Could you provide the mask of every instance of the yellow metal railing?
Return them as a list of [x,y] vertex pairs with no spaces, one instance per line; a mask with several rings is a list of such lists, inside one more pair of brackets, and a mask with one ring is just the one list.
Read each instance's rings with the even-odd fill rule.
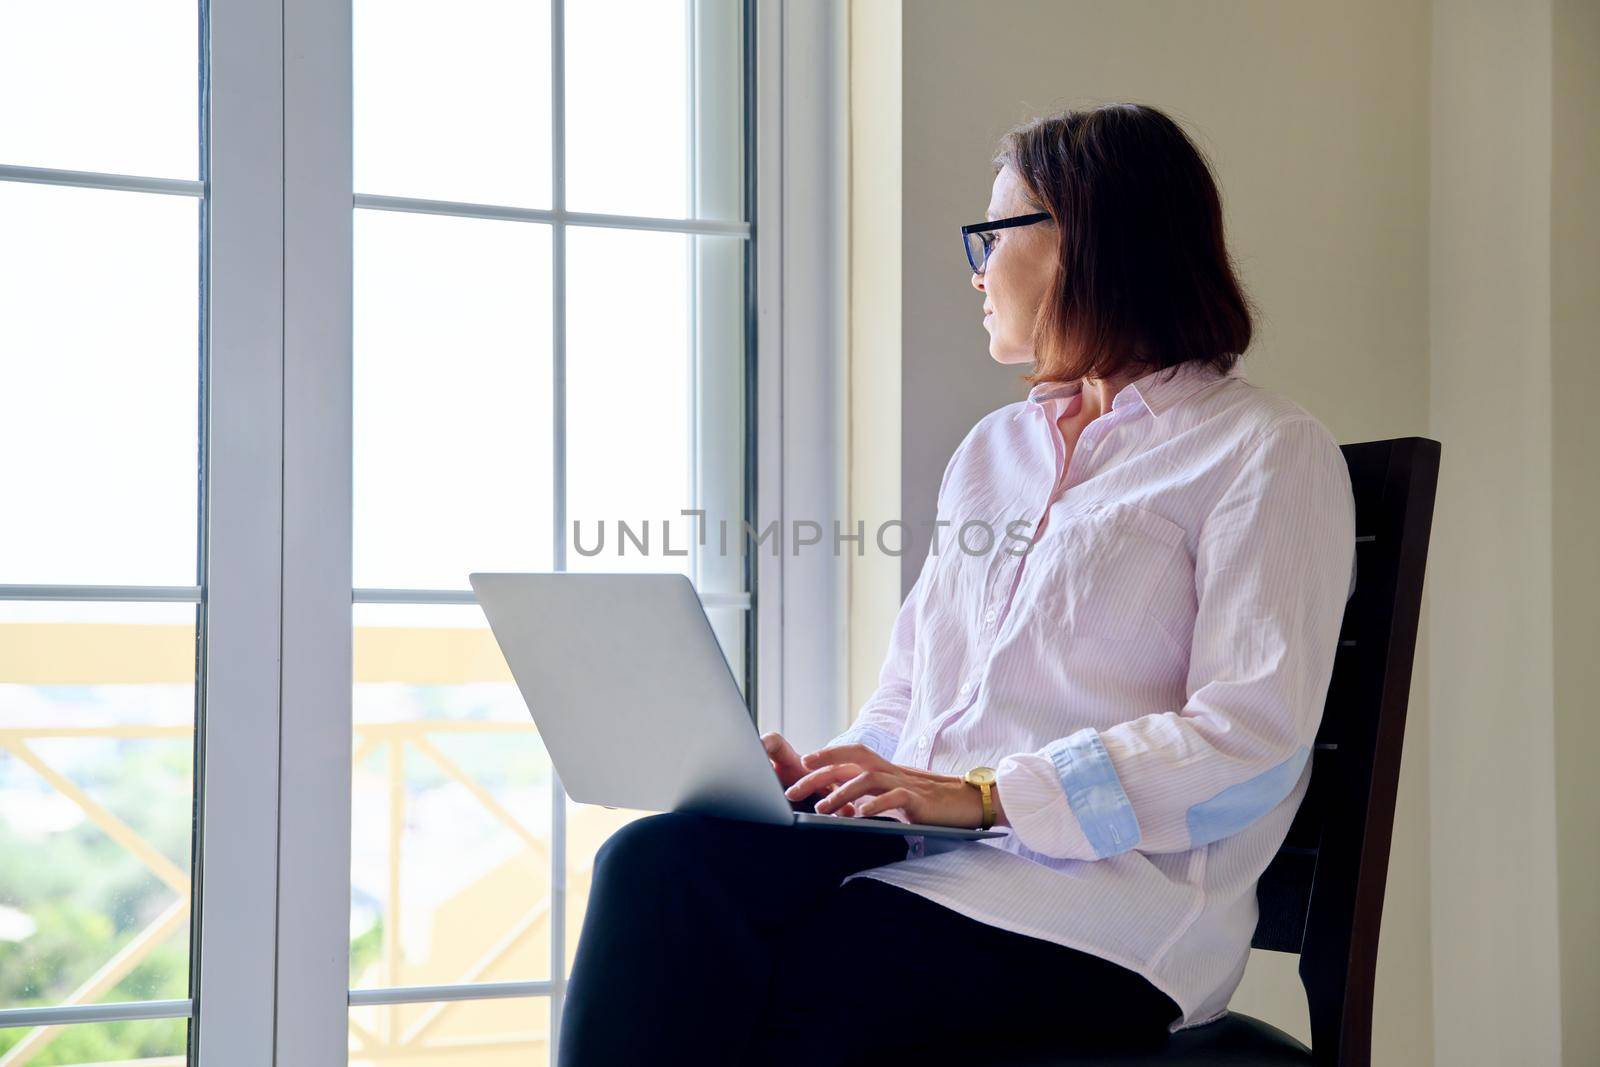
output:
[[[384,939],[380,964],[385,988],[404,984],[399,969],[402,908],[401,855],[405,822],[405,756],[408,749],[427,759],[450,779],[464,788],[497,823],[517,837],[538,859],[545,870],[552,870],[547,844],[524,825],[496,797],[435,745],[431,737],[444,734],[535,734],[533,723],[429,721],[357,724],[353,762],[358,766],[382,746],[388,746],[385,763],[388,789],[388,896],[384,916]],[[446,1016],[468,1002],[446,1001],[420,1007],[420,1017],[406,1021],[397,1005],[388,1008],[380,1035],[351,1020],[352,1056],[378,1060],[436,1047],[425,1040]],[[468,984],[479,980],[547,922],[552,900],[548,889],[469,966],[441,981],[436,975],[429,984]],[[513,1047],[525,1048],[530,1040],[547,1041],[547,1034],[518,1034]],[[505,1035],[488,1041],[505,1041]]]
[[[153,949],[185,927],[190,910],[190,878],[142,836],[45,761],[30,746],[31,740],[71,738],[155,739],[193,736],[188,726],[0,728],[0,751],[21,761],[84,812],[85,817],[174,891],[177,898],[99,969],[63,999],[60,1006],[93,1004],[148,956]],[[388,885],[381,966],[385,986],[400,985],[401,863],[406,811],[405,756],[408,748],[432,762],[442,773],[468,791],[496,822],[512,833],[549,868],[550,858],[546,842],[528,829],[506,806],[433,743],[432,737],[448,734],[534,734],[533,724],[427,720],[356,725],[353,762],[359,764],[381,746],[387,746],[388,826]],[[464,1002],[448,1001],[424,1006],[418,1019],[406,1021],[398,1010],[388,1010],[383,1034],[374,1033],[351,1020],[352,1054],[368,1059],[388,1059],[435,1047],[426,1041],[442,1019]],[[521,917],[469,966],[439,984],[475,983],[549,919],[549,891],[528,905]],[[0,1057],[0,1067],[20,1067],[38,1054],[60,1033],[62,1026],[38,1027]],[[501,1036],[490,1044],[511,1042],[525,1050],[530,1041],[548,1041],[545,1032]],[[456,1040],[436,1048],[461,1047]]]
[[[0,623],[0,682],[24,685],[194,684],[194,627],[188,624]],[[61,1001],[61,1006],[95,1004],[157,947],[187,926],[191,901],[190,876],[121,819],[40,756],[31,743],[43,739],[96,738],[139,740],[193,738],[193,726],[186,725],[0,727],[0,756],[16,758],[82,811],[87,819],[173,891],[177,899]],[[434,742],[446,734],[536,734],[534,723],[421,720],[355,725],[353,761],[356,767],[384,745],[388,807],[387,893],[380,969],[386,986],[399,984],[402,886],[400,874],[406,811],[406,754],[413,751],[467,791],[493,820],[520,840],[547,871],[551,866],[548,844],[524,825],[505,805]],[[353,631],[354,681],[436,685],[512,681],[492,634],[485,628],[358,627]],[[374,1028],[350,1019],[351,1057],[375,1061],[433,1054],[548,1046],[548,1026],[469,1037],[439,1035],[440,1025],[463,1006],[485,1001],[450,1001],[424,1005],[386,1007],[384,1023]],[[549,924],[551,902],[548,888],[469,965],[436,984],[473,983]],[[23,1067],[61,1034],[61,1025],[36,1027],[0,1058],[0,1067]],[[183,1062],[180,1057],[140,1060],[147,1067]],[[569,891],[569,901],[585,895]]]
[[[92,1004],[131,972],[150,952],[185,926],[189,916],[191,892],[189,876],[129,826],[65,776],[45,762],[28,744],[34,740],[64,738],[154,738],[192,736],[192,727],[122,727],[0,728],[0,750],[26,765],[80,809],[89,820],[175,892],[175,900],[60,1002],[60,1007]],[[59,1036],[62,1026],[36,1027],[0,1057],[0,1067],[21,1067]]]

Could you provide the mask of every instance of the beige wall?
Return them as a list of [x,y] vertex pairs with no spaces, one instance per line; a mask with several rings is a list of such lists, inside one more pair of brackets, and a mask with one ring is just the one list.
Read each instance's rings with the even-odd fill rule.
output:
[[1555,1064],[1560,1050],[1553,726],[1552,628],[1551,129],[1551,7],[1544,4],[1440,3],[1434,20],[1431,274],[1432,374],[1430,396],[1432,435],[1444,442],[1435,538],[1428,576],[1435,623],[1431,636],[1433,730],[1432,831],[1435,1039],[1439,1064]]
[[1553,19],[1552,330],[1552,458],[1554,613],[1555,774],[1558,811],[1558,887],[1561,943],[1562,1036],[1567,1065],[1600,1048],[1600,868],[1600,789],[1596,788],[1595,757],[1600,751],[1600,659],[1594,652],[1600,630],[1600,480],[1594,465],[1600,448],[1600,270],[1600,220],[1595,205],[1600,176],[1600,6],[1590,0],[1556,0]]
[[[1440,494],[1409,716],[1378,967],[1375,1064],[1557,1064],[1563,1024],[1572,1065],[1596,1043],[1600,818],[1590,770],[1596,749],[1597,522],[1595,401],[1597,260],[1592,195],[1600,165],[1594,133],[1600,39],[1595,5],[1566,0],[1514,4],[1356,0],[1330,5],[1260,2],[853,0],[853,185],[858,212],[852,282],[853,482],[856,517],[927,519],[947,456],[979,415],[1024,395],[1016,370],[993,364],[957,239],[958,225],[983,216],[996,137],[1013,122],[1041,112],[1120,99],[1154,104],[1175,117],[1211,158],[1224,193],[1229,243],[1263,318],[1244,365],[1251,380],[1299,399],[1345,441],[1422,434],[1444,442]],[[898,564],[869,556],[852,580],[852,706],[871,693],[894,611],[928,548],[922,529]],[[1306,1008],[1293,957],[1257,952],[1233,1005],[1308,1039]],[[883,217],[898,196],[899,256],[882,253],[895,227]]]

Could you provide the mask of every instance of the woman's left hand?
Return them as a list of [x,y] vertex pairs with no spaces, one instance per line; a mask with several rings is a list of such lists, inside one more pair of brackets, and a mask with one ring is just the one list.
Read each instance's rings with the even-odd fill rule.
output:
[[891,763],[863,744],[849,744],[819,749],[802,757],[802,765],[810,770],[785,792],[792,801],[832,789],[831,793],[815,804],[816,813],[839,813],[860,816],[884,814],[894,810],[902,811],[909,822],[977,829],[982,823],[982,801],[979,791],[959,776],[941,774]]

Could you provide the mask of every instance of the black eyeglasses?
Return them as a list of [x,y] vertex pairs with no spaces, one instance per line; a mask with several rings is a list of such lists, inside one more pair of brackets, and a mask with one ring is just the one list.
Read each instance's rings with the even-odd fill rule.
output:
[[967,225],[961,228],[966,257],[973,273],[981,275],[985,272],[986,264],[996,236],[992,231],[1009,227],[1028,225],[1051,219],[1050,213],[1040,212]]

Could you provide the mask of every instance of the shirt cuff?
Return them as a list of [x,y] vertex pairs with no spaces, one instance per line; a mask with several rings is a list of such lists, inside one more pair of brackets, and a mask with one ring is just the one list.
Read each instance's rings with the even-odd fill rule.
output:
[[834,747],[839,745],[859,743],[863,744],[887,761],[892,762],[898,746],[898,738],[887,731],[871,725],[858,724],[848,729],[831,740],[824,747]]
[[1142,835],[1135,814],[1102,741],[1092,728],[1087,728],[1047,745],[1040,752],[1004,757],[995,771],[1007,819],[1023,845],[1039,853],[1058,858],[1102,859],[1133,848]]

